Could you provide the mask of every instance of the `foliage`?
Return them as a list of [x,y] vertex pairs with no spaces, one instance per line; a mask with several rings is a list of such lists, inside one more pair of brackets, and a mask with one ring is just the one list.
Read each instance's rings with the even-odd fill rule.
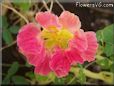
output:
[[114,42],[114,32],[113,34],[114,30],[114,24],[113,24],[111,25],[110,25],[106,27],[102,30],[97,31],[97,35],[98,41],[102,43],[101,45],[104,47],[104,52],[107,56],[111,56],[113,54]]
[[8,28],[8,24],[7,20],[3,15],[2,20],[2,25],[3,23],[2,27],[3,25],[2,29],[3,27],[3,32],[2,36],[4,41],[5,41],[6,44],[11,44],[13,42],[13,38],[11,33]]
[[98,60],[97,63],[104,69],[110,69],[113,73],[114,66],[112,66],[114,63],[113,64],[114,59],[113,54],[114,56],[114,33],[113,35],[114,29],[114,24],[110,24],[112,25],[106,26],[104,29],[97,31],[96,35],[97,33],[97,38],[99,42],[99,46],[100,46],[99,50],[100,52],[102,47],[102,53],[99,54],[104,54],[106,55],[101,55],[103,56],[101,57],[105,59]]

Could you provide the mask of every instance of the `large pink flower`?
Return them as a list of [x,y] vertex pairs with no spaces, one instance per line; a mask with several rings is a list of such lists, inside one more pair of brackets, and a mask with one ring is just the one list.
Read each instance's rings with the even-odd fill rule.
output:
[[80,30],[81,24],[81,23],[78,17],[79,16],[74,15],[74,14],[67,11],[62,12],[62,14],[58,17],[52,13],[47,11],[45,12],[39,12],[37,13],[35,18],[38,23],[42,26],[43,30],[40,30],[40,29],[37,25],[33,23],[29,23],[29,24],[23,26],[20,30],[17,37],[17,44],[19,48],[23,55],[25,55],[29,63],[35,66],[35,73],[41,74],[42,75],[46,75],[50,73],[48,72],[54,71],[57,76],[60,77],[66,76],[68,73],[72,64],[81,63],[81,65],[84,61],[88,61],[89,62],[94,60],[95,59],[94,57],[98,46],[95,33],[91,31],[85,32],[81,29]]

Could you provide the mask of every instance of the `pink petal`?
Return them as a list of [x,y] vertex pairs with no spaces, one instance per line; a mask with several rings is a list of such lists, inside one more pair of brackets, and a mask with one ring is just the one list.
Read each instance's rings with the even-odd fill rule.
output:
[[84,57],[85,62],[87,60],[89,62],[94,60],[95,58],[94,57],[96,53],[98,46],[97,39],[96,38],[96,34],[94,32],[88,31],[89,32],[85,32],[85,34],[87,38],[88,43],[88,47],[86,51],[85,51],[83,55]]
[[88,47],[87,40],[87,39],[83,30],[82,29],[80,30],[75,32],[75,35],[73,39],[69,42],[69,46],[72,48],[74,48],[80,52],[84,52],[87,48]]
[[34,52],[37,51],[38,48],[38,51],[41,44],[40,40],[38,38],[37,40],[38,33],[39,35],[40,31],[34,24],[30,23],[28,24],[23,26],[20,30],[17,36],[17,44],[21,50],[28,52],[30,52],[34,50]]
[[41,51],[37,53],[25,53],[24,55],[26,56],[29,63],[35,66],[39,65],[45,60],[46,52],[45,54],[45,49],[43,48],[41,48]]
[[46,55],[47,56],[41,58],[45,58],[44,61],[40,62],[41,63],[36,66],[35,65],[35,69],[34,72],[41,75],[48,75],[51,70],[49,66],[50,57]]
[[58,21],[58,17],[50,12],[46,11],[47,12],[39,12],[37,13],[35,18],[38,23],[40,23],[41,26],[47,29],[47,28],[52,27],[60,27],[60,25]]
[[50,62],[50,68],[54,71],[58,78],[59,77],[63,77],[67,75],[70,69],[70,64],[68,60],[65,55],[64,51],[60,50],[57,50],[53,56]]
[[34,61],[37,61],[39,58],[39,56],[38,56],[41,52],[43,44],[41,39],[39,37],[38,39],[39,32],[40,34],[40,29],[37,28],[33,23],[29,23],[29,24],[23,26],[20,30],[17,36],[17,44],[20,50],[26,57],[29,62],[30,63],[34,65],[37,65],[37,62]]
[[80,29],[81,25],[81,23],[78,16],[74,15],[75,14],[68,12],[70,11],[63,11],[59,18],[60,23],[64,26],[63,27],[68,29],[73,33],[79,29]]
[[80,54],[78,53],[76,49],[69,49],[71,50],[67,50],[66,53],[68,59],[71,65],[72,64],[81,63],[81,65],[84,61]]

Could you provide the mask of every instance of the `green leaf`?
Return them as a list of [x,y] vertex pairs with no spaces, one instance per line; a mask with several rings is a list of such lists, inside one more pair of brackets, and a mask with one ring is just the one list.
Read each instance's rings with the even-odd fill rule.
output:
[[82,65],[78,64],[79,68],[80,66],[79,74],[77,76],[78,79],[81,84],[85,84],[83,83],[86,82],[86,77],[83,71],[83,69]]
[[26,67],[32,67],[32,65],[27,62],[25,64]]
[[33,79],[35,79],[35,77],[34,72],[27,72],[28,73],[24,74],[32,80]]
[[44,76],[35,74],[35,78],[38,83],[42,85],[52,82],[55,78],[56,77],[52,74],[54,73],[50,73],[46,76]]
[[[77,79],[75,75],[71,73],[69,73],[68,76],[65,77],[65,83],[71,84],[76,84],[77,83],[76,80]],[[69,82],[70,82],[71,83],[69,83]]]
[[7,73],[7,74],[3,80],[2,84],[9,84],[10,83],[10,79],[12,75],[13,75],[18,71],[19,65],[17,62],[14,62],[9,69]]
[[31,3],[27,2],[23,3],[19,3],[21,4],[20,9],[24,11],[30,10],[29,9],[31,5]]
[[2,85],[6,85],[7,83],[7,86],[10,82],[10,79],[7,75],[7,78],[6,76],[2,82]]
[[18,26],[14,25],[16,26],[11,26],[9,29],[11,33],[16,34],[17,34],[20,28],[18,27],[20,26]]
[[107,43],[114,43],[113,38],[114,40],[114,33],[113,35],[114,29],[114,24],[110,25],[104,28],[103,32],[104,36],[104,41]]
[[102,46],[106,49],[104,49],[104,53],[108,56],[111,56],[113,54],[114,42],[114,33],[113,35],[114,29],[114,24],[112,24],[108,26],[101,30],[97,31],[96,35],[97,33],[97,38],[99,42],[104,43],[105,43],[105,46]]
[[0,23],[1,23],[0,27],[3,28],[7,28],[8,26],[7,18],[4,16],[0,16],[0,20],[2,20]]
[[84,67],[82,65],[78,63],[77,66],[82,69]]
[[65,84],[65,78],[58,78],[56,77],[54,81],[54,84],[62,85]]
[[19,66],[18,62],[14,62],[11,66],[9,70],[8,71],[8,76],[12,76],[13,75],[18,71],[19,67]]
[[103,31],[102,30],[98,30],[96,33],[97,40],[100,42],[103,42]]
[[98,60],[96,61],[98,65],[99,64],[102,68],[103,69],[109,69],[110,68],[110,64],[108,59],[106,58],[104,59]]
[[14,76],[13,75],[12,80],[15,85],[28,85],[29,83],[26,79],[25,77],[21,76]]
[[13,38],[10,31],[6,28],[3,29],[3,35],[2,33],[3,39],[4,40],[6,44],[11,44],[13,42]]
[[30,0],[22,0],[24,1],[15,0],[14,4],[18,7],[23,11],[28,11],[32,4]]
[[108,26],[101,30],[98,30],[96,33],[98,41],[102,41],[108,43],[114,43],[113,38],[114,34],[113,36],[114,28],[114,24],[112,24]]
[[110,56],[110,60],[114,61],[114,56],[112,56],[114,55]]
[[112,65],[111,63],[110,70],[110,71],[114,73],[114,62]]
[[40,82],[41,81],[42,82],[43,81],[44,82],[48,80],[48,76],[36,75],[35,74],[36,80]]
[[7,20],[5,16],[0,16],[0,17],[2,20],[2,25],[0,25],[0,26],[3,30],[2,37],[6,44],[11,44],[13,42],[13,38],[9,30],[10,29],[6,29],[8,28],[8,24]]
[[108,44],[107,43],[104,49],[104,52],[107,56],[111,56],[112,55],[114,51],[113,52],[114,46],[113,48],[114,45]]

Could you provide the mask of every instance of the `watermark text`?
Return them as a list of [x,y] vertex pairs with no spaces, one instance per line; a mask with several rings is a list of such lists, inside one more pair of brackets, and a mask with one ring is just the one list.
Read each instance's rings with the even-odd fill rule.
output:
[[86,3],[76,2],[76,7],[114,7],[114,4],[110,3],[106,3],[98,2],[90,3]]

